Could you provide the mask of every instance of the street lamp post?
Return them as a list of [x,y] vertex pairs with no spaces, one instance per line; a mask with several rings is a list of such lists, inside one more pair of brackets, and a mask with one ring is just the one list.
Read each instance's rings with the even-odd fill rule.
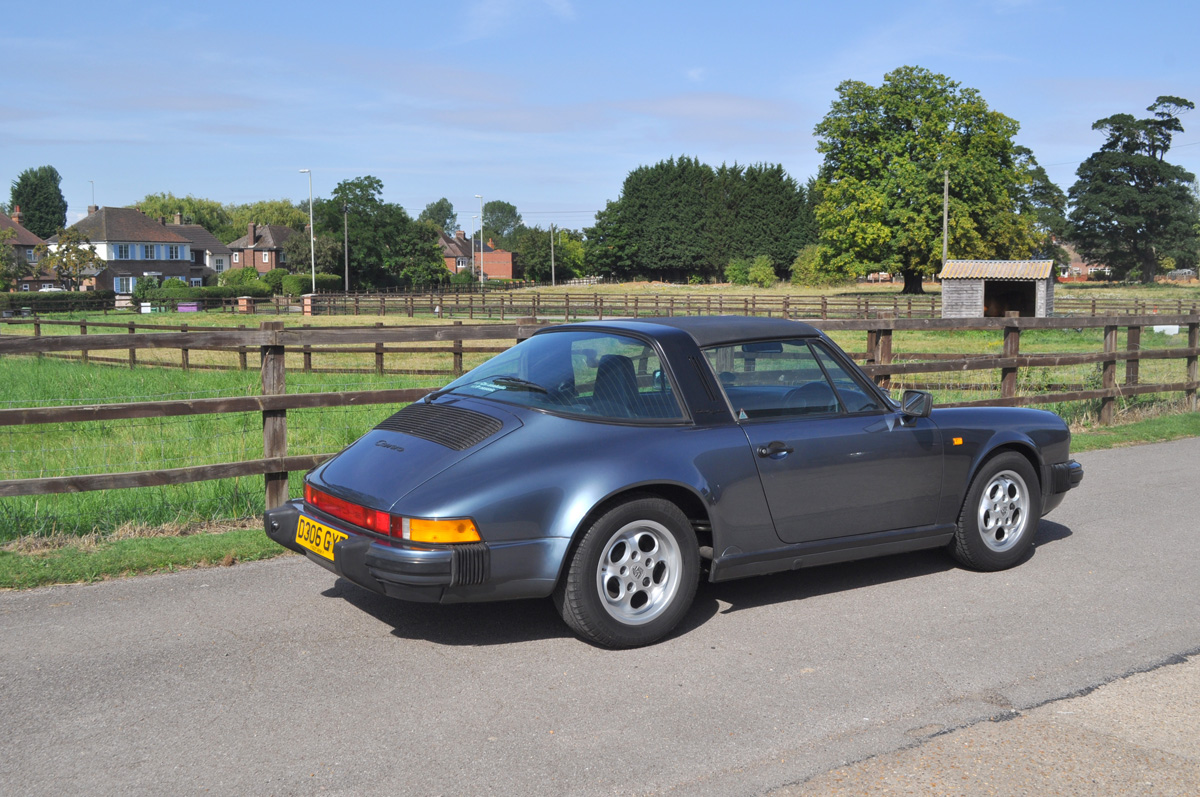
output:
[[483,210],[483,199],[482,195],[475,195],[475,198],[479,199],[480,205],[479,223],[480,243],[479,249],[480,259],[478,275],[481,287],[484,283],[483,260],[482,256],[483,252],[483,225],[484,221]]
[[344,216],[344,253],[345,275],[345,292],[349,293],[348,249],[348,203],[343,203],[342,208]]
[[312,293],[316,294],[315,279],[315,231],[313,221],[313,202],[311,169],[301,169],[299,173],[304,173],[308,175],[309,186],[310,246],[310,252],[312,283]]

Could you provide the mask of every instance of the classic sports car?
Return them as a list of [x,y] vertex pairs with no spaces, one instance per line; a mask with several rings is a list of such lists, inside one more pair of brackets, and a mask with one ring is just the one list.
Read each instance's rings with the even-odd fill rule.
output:
[[940,546],[969,568],[996,571],[1020,563],[1032,546],[1038,521],[1082,480],[1082,466],[1069,459],[1070,433],[1053,412],[1013,408],[933,408],[929,393],[906,391],[899,405],[867,378],[831,340],[808,324],[777,319],[737,317],[690,317],[593,322],[550,327],[395,414],[306,476],[303,496],[265,514],[269,537],[364,588],[400,599],[447,603],[551,596],[564,621],[581,637],[607,647],[651,644],[669,632],[687,612],[702,574],[712,582]]

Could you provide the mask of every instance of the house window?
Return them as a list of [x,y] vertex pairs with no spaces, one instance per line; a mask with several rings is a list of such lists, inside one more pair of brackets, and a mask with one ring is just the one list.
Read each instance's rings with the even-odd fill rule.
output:
[[131,248],[129,244],[116,244],[116,259],[125,260],[131,258]]
[[30,291],[30,285],[27,283],[22,283],[20,287],[21,291],[28,292]]
[[190,282],[191,287],[202,287],[203,283],[203,279],[198,277],[191,277]]
[[268,257],[268,252],[264,250],[261,254],[261,261],[265,264],[269,262]]
[[27,262],[32,263],[36,263],[38,259],[37,257],[37,253],[34,249],[30,248],[26,250],[26,256]]
[[177,245],[169,245],[168,248],[168,259],[173,260],[180,259],[180,247]]
[[143,259],[147,260],[151,260],[155,259],[155,249],[154,245],[143,245]]
[[236,252],[235,251],[232,255],[232,262],[234,263],[238,263],[240,254]]
[[223,257],[216,257],[214,260],[214,270],[218,273],[222,273],[225,269],[225,261]]
[[114,292],[121,294],[131,294],[136,284],[136,278],[129,276],[122,276],[114,278]]

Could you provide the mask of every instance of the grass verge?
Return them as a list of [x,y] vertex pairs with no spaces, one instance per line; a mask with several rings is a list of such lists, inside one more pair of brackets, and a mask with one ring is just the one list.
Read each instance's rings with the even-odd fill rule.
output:
[[0,548],[0,589],[19,589],[58,584],[94,582],[119,577],[200,567],[224,566],[270,558],[290,552],[267,538],[261,527],[184,534],[166,532],[155,536],[139,536],[120,538],[90,536],[86,537],[41,538],[32,545],[19,541]]
[[1184,412],[1176,414],[1161,415],[1125,424],[1106,427],[1097,427],[1084,431],[1074,432],[1072,436],[1072,452],[1088,451],[1151,443],[1164,442],[1177,439],[1200,436],[1200,412]]

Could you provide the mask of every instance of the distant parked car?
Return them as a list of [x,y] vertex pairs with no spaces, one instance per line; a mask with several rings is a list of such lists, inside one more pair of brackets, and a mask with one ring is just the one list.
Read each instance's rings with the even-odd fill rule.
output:
[[930,393],[908,390],[897,404],[821,332],[801,322],[746,317],[689,317],[579,323],[548,328],[390,417],[304,477],[304,495],[264,515],[269,537],[361,587],[400,599],[447,603],[551,596],[564,621],[581,637],[607,647],[649,645],[671,631],[687,612],[701,576],[712,582],[927,548],[943,548],[968,568],[997,571],[1020,563],[1031,549],[1039,520],[1082,480],[1082,467],[1069,458],[1070,433],[1061,418],[1047,411],[1019,408],[933,408]]
[[62,287],[54,286],[44,286],[39,288],[38,292],[64,292],[64,289]]
[[1190,268],[1172,270],[1165,276],[1169,280],[1184,280],[1195,279],[1197,275],[1197,270]]

